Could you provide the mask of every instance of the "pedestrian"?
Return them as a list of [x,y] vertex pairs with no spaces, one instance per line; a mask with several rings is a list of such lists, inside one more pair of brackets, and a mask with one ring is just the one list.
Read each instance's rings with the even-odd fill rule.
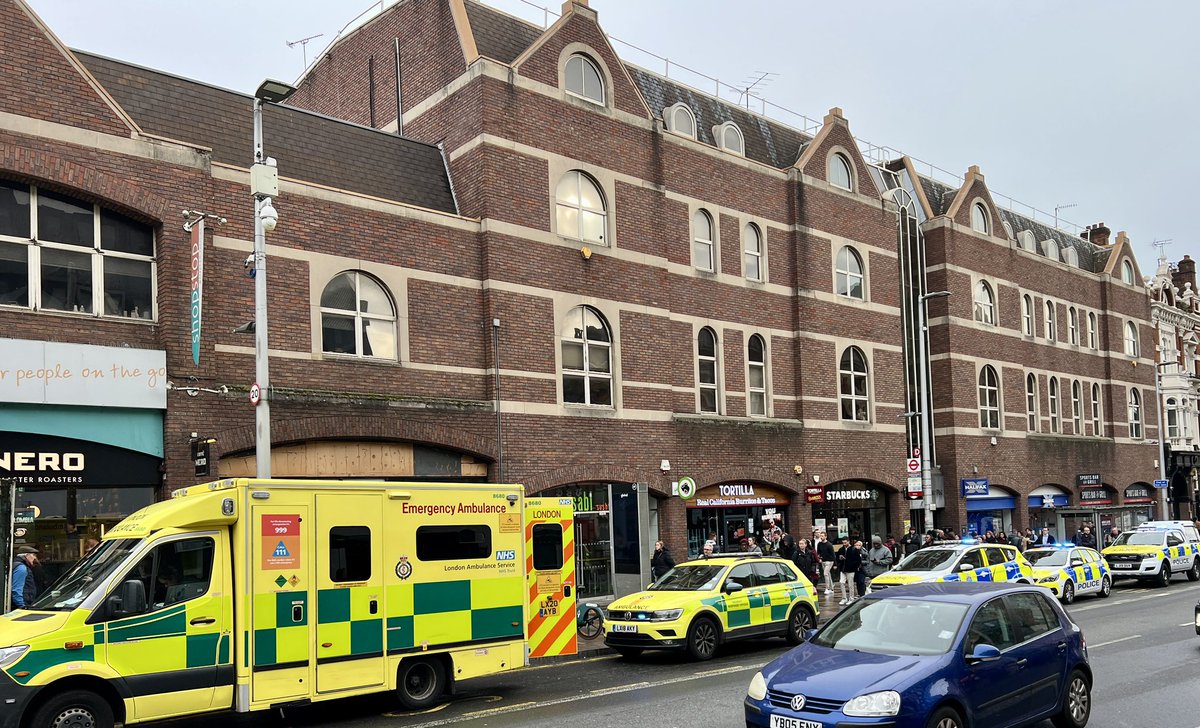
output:
[[820,562],[825,584],[824,594],[829,595],[833,594],[833,578],[831,572],[836,560],[835,550],[832,545],[828,541],[827,533],[819,530],[816,534],[816,550]]
[[1121,533],[1120,529],[1114,526],[1110,530],[1110,531],[1105,537],[1104,543],[1105,547],[1112,545],[1120,534]]
[[1076,538],[1076,545],[1095,549],[1097,545],[1095,535],[1093,534],[1089,525],[1084,525]]
[[865,578],[873,578],[882,574],[890,569],[894,559],[893,553],[882,541],[879,535],[873,535],[872,540],[872,548],[867,552],[865,568]]
[[891,551],[893,558],[893,563],[898,561],[900,555],[899,544],[898,542],[892,534],[889,534],[883,544]]
[[1049,531],[1049,527],[1042,527],[1039,535],[1034,542],[1035,545],[1052,545],[1056,543],[1056,539]]
[[33,604],[37,597],[38,590],[35,576],[33,570],[33,564],[38,553],[37,549],[28,545],[21,545],[17,550],[12,567],[11,578],[11,592],[10,596],[12,608],[17,609],[27,608]]
[[714,554],[713,545],[707,541],[702,548],[701,559],[707,559],[712,558]]
[[922,547],[922,540],[915,527],[910,525],[908,533],[904,535],[900,541],[901,552],[903,557],[907,557]]
[[993,544],[997,542],[995,532],[989,529],[985,533],[983,540],[986,544],[987,543]]
[[790,534],[786,533],[781,536],[779,546],[776,554],[781,558],[789,560],[793,560],[797,550],[797,542]]
[[744,548],[745,553],[754,555],[763,556],[763,551],[759,546],[754,536],[748,536],[746,540],[746,544]]
[[653,580],[657,581],[675,566],[675,562],[669,551],[661,540],[655,542],[655,550],[651,560],[651,568]]
[[929,534],[926,534],[920,548],[924,548],[935,545],[935,541],[933,536]]
[[801,538],[796,542],[794,554],[791,560],[802,575],[815,585],[819,577],[820,569],[819,560],[815,551],[808,543],[806,539]]
[[1006,532],[1001,529],[996,535],[996,543],[1003,545],[1009,545],[1009,541],[1008,536]]
[[858,598],[857,585],[857,576],[862,567],[862,553],[846,536],[842,540],[842,546],[837,555],[837,561],[840,574],[839,581],[843,598],[838,604],[846,606]]
[[85,546],[84,555],[85,557],[90,555],[99,547],[100,543],[97,539],[89,537],[89,538],[85,540]]

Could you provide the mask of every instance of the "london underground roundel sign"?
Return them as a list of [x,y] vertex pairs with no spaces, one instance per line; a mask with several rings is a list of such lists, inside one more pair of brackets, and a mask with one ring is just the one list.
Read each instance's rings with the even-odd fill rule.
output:
[[681,477],[678,482],[678,493],[680,498],[684,500],[689,500],[695,495],[697,490],[695,481],[690,477]]

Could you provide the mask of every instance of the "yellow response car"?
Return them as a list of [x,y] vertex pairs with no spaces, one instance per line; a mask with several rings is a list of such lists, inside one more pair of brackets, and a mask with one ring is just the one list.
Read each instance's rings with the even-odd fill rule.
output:
[[819,608],[812,584],[787,560],[765,556],[719,556],[679,564],[648,589],[619,599],[609,605],[604,620],[605,643],[624,656],[636,656],[646,649],[684,649],[696,660],[709,660],[722,642],[749,637],[784,636],[790,644],[798,644],[807,630],[816,626]]
[[1103,598],[1111,594],[1113,580],[1107,564],[1098,552],[1091,548],[1064,544],[1054,546],[1046,546],[1027,549],[1023,555],[1033,566],[1036,584],[1046,587],[1065,604],[1071,604],[1077,595],[1094,593]]
[[868,591],[875,591],[889,587],[922,582],[949,581],[1034,583],[1033,569],[1015,546],[983,543],[970,539],[959,542],[942,542],[922,548],[904,559],[893,569],[872,579]]

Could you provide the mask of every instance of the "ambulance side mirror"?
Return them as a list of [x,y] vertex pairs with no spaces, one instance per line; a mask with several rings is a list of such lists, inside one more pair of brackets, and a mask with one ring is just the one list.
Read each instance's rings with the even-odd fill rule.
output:
[[110,617],[119,618],[144,613],[147,604],[145,586],[140,580],[131,579],[123,582],[116,592],[109,597],[108,606]]
[[724,588],[724,593],[734,593],[742,591],[744,587],[741,583],[734,581],[730,580],[725,583]]

